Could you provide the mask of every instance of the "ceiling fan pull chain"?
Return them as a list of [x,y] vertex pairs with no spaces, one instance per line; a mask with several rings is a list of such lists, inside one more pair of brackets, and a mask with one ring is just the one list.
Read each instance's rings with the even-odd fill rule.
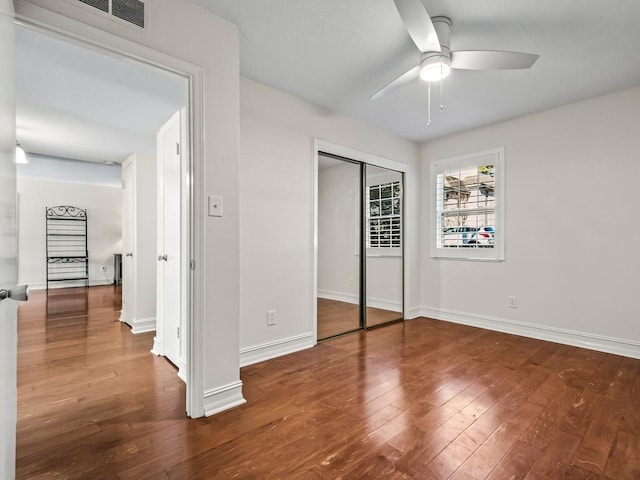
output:
[[427,82],[427,94],[428,92],[427,99],[427,110],[428,114],[427,123],[428,127],[431,123],[431,93],[430,82]]
[[[441,78],[440,81],[440,111],[441,113],[444,109],[443,102],[443,78]],[[441,68],[442,70],[442,67]]]

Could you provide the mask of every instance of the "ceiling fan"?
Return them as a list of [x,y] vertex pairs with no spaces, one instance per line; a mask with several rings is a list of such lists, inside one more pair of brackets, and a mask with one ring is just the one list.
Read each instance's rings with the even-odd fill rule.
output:
[[440,16],[430,17],[420,0],[394,0],[401,18],[409,34],[421,53],[421,60],[419,64],[390,82],[371,96],[371,99],[377,99],[411,82],[419,77],[428,82],[440,81],[448,76],[451,69],[483,70],[506,69],[526,69],[531,67],[540,55],[520,52],[484,50],[474,50],[450,51],[450,39],[452,23],[448,17]]

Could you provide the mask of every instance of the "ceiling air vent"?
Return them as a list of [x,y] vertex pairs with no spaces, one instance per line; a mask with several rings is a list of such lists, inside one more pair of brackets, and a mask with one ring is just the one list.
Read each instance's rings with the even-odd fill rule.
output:
[[145,2],[141,0],[77,0],[82,4],[95,8],[109,15],[114,20],[119,21],[123,21],[141,28],[145,28]]
[[79,0],[80,2],[98,9],[104,12],[109,12],[109,0]]
[[143,28],[145,27],[145,4],[139,0],[112,0],[112,15],[123,20]]

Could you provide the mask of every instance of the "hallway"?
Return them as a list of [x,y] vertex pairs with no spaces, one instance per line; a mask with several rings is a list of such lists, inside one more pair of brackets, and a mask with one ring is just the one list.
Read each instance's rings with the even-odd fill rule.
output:
[[184,412],[185,386],[170,363],[149,353],[153,342],[153,333],[132,336],[129,328],[118,320],[121,298],[118,287],[99,287],[50,290],[48,302],[46,289],[32,292],[29,301],[19,307],[17,470],[17,478],[116,478],[114,469],[123,470],[128,466],[135,467],[142,458],[151,458],[175,449],[173,445],[163,450],[164,438],[173,437],[190,429]]

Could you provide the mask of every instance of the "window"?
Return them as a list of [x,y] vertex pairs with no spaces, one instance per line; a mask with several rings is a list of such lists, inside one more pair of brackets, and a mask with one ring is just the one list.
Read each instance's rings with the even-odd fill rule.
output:
[[399,180],[391,182],[368,186],[366,200],[368,205],[367,216],[367,248],[397,248],[401,247],[401,185]]
[[504,229],[503,225],[504,197],[504,148],[431,163],[431,191],[435,193],[433,197],[432,218],[433,234],[431,240],[431,256],[441,258],[450,258],[488,260],[504,260]]

